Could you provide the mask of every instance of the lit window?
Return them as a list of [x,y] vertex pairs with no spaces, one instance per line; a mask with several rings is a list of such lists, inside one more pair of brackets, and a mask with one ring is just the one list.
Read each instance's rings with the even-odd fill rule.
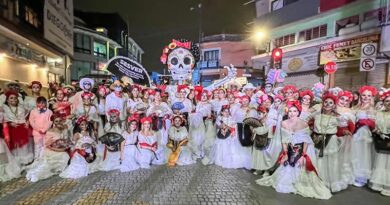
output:
[[94,45],[94,55],[97,56],[102,57],[106,57],[107,53],[106,45],[104,43],[98,42],[95,41],[93,45]]

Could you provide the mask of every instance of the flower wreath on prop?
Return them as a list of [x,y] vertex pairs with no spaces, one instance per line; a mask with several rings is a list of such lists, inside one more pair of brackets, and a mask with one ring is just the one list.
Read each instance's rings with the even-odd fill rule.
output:
[[160,60],[163,64],[168,66],[168,70],[171,72],[173,80],[185,80],[189,79],[196,64],[199,60],[200,56],[199,49],[198,45],[184,39],[177,40],[173,39],[169,45],[164,47]]

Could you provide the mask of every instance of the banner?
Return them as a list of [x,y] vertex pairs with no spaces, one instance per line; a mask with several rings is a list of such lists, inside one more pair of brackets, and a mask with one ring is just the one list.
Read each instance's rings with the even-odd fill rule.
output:
[[325,44],[320,47],[320,65],[326,64],[326,63],[331,61],[336,62],[342,62],[356,60],[360,60],[361,54],[361,43],[379,42],[380,38],[380,34],[371,34],[371,35],[356,37],[356,38],[338,41]]
[[111,58],[107,63],[105,69],[109,71],[119,79],[120,79],[124,76],[126,76],[132,79],[134,83],[141,85],[146,85],[144,86],[150,87],[150,82],[151,82],[149,74],[147,72],[144,67],[137,62],[132,60],[129,58],[121,56],[116,56],[118,57]]
[[69,55],[73,56],[73,29],[74,25],[73,4],[73,0],[45,0],[44,11],[44,38],[61,48]]

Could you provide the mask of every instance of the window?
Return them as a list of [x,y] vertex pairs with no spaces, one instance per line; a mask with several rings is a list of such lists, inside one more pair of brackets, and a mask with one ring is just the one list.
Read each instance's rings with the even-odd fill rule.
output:
[[78,33],[77,32],[74,36],[74,49],[76,52],[89,54],[91,53],[90,38],[89,36]]
[[299,31],[298,42],[302,42],[307,41],[318,38],[327,36],[327,24],[325,24],[320,26],[311,28],[300,32]]
[[207,50],[209,51],[204,51],[204,61],[218,61],[219,59],[219,50]]
[[38,21],[37,14],[30,8],[26,6],[25,9],[25,21],[37,28],[38,28],[39,25]]
[[109,58],[111,58],[115,56],[115,48],[109,47]]
[[283,36],[275,39],[275,47],[282,47],[288,45],[294,44],[295,42],[295,34],[288,34],[290,35]]
[[282,8],[284,4],[284,0],[276,0],[272,2],[271,5],[271,11],[274,11]]
[[81,61],[74,61],[72,65],[72,77],[71,75],[72,80],[78,80],[79,78],[88,74],[90,74],[92,68],[92,64],[91,62]]
[[353,16],[349,17],[336,21],[336,32],[337,34],[340,29],[355,25],[358,25],[359,23],[359,15],[355,15],[357,16]]
[[94,47],[94,55],[97,56],[102,57],[106,57],[107,55],[106,45],[104,43],[98,42],[95,41],[93,45]]

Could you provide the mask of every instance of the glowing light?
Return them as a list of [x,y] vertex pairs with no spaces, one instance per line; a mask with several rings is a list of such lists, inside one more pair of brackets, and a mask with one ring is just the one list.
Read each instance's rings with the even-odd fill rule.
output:
[[7,55],[4,53],[0,53],[0,61],[3,61]]

